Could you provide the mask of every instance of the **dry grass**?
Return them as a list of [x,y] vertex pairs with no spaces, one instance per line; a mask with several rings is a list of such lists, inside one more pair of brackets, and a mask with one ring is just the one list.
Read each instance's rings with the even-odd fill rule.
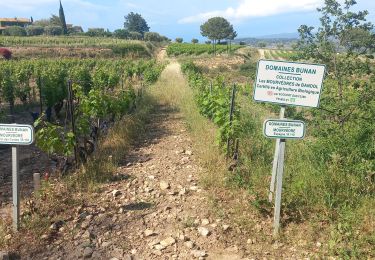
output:
[[171,62],[164,71],[158,83],[154,85],[150,91],[150,94],[159,102],[163,104],[172,106],[180,111],[184,117],[188,128],[194,140],[195,148],[202,165],[207,170],[202,179],[204,185],[212,187],[224,185],[224,178],[226,170],[226,164],[224,156],[220,153],[219,148],[216,142],[216,127],[199,113],[194,101],[194,94],[187,84],[186,80],[181,73],[179,64],[175,62]]

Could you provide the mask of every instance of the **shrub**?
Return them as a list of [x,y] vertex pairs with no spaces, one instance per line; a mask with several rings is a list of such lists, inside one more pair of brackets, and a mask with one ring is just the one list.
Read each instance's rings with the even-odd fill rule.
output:
[[27,35],[30,36],[35,36],[42,35],[44,32],[44,28],[41,26],[37,26],[31,25],[33,26],[28,26],[26,29]]
[[268,45],[264,42],[259,42],[258,45],[258,47],[263,48],[264,48]]
[[6,28],[5,28],[3,32],[3,35],[8,36],[26,36],[26,32],[25,28],[18,26],[11,26]]
[[163,41],[163,40],[160,34],[159,34],[155,32],[146,32],[144,35],[144,40],[146,41],[150,41],[159,42]]
[[125,39],[129,38],[130,34],[128,33],[130,32],[124,29],[118,29],[113,32],[113,37],[121,39]]
[[54,36],[61,35],[63,34],[63,30],[61,26],[46,26],[44,29],[45,34],[48,35]]
[[194,38],[190,41],[194,44],[196,44],[200,41],[199,40]]
[[143,37],[141,33],[137,32],[129,32],[129,38],[133,40],[141,40]]
[[87,35],[90,37],[111,37],[112,35],[112,33],[108,30],[103,29],[105,28],[89,28],[86,34]]
[[74,27],[69,27],[68,30],[68,34],[73,34],[77,35],[82,34],[84,33],[82,27],[80,26],[72,26]]
[[180,43],[184,42],[183,41],[183,38],[177,38],[176,37],[175,42]]

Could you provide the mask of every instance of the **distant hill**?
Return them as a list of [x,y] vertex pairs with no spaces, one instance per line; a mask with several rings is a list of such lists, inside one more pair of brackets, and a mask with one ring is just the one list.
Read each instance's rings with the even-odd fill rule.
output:
[[297,42],[298,38],[298,33],[279,33],[281,34],[263,35],[265,36],[250,37],[238,38],[233,41],[236,43],[244,42],[248,45],[254,46],[258,46],[261,43],[265,43],[267,48],[274,48],[278,46],[279,45],[284,45],[284,47],[289,48],[290,48],[293,43]]
[[292,32],[294,33],[283,33],[267,35],[259,36],[258,36],[254,38],[261,39],[297,39],[299,38],[299,34],[296,32]]

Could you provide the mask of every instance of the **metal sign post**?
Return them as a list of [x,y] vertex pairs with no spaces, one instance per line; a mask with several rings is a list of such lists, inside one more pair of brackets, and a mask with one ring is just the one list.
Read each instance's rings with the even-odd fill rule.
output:
[[19,158],[18,147],[16,146],[12,146],[12,197],[13,203],[12,207],[13,215],[13,227],[14,231],[18,231],[19,227],[20,211],[20,201],[19,180]]
[[278,159],[277,168],[277,172],[276,193],[275,199],[274,218],[274,233],[273,231],[274,236],[277,236],[279,232],[280,226],[280,216],[281,204],[282,184],[283,177],[284,163],[285,148],[286,140],[284,139],[280,139],[279,148],[280,149]]
[[[279,156],[279,151],[280,139],[276,139],[275,150],[273,162],[273,166],[272,171],[271,180],[269,192],[269,202],[272,202],[273,194],[274,194],[275,184],[276,174]],[[284,118],[285,112],[285,106],[282,106],[280,110],[280,113],[279,118],[282,119]]]
[[18,231],[20,222],[20,200],[19,177],[19,156],[18,145],[29,145],[33,142],[34,138],[34,132],[33,127],[29,125],[11,124],[0,124],[0,144],[7,144],[12,145],[12,197],[13,205],[12,209],[13,213],[13,227],[14,231]]

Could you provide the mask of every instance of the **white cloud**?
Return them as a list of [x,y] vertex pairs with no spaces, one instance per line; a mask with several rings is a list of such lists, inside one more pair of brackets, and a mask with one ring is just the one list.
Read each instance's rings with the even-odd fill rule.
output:
[[259,17],[270,16],[285,13],[313,10],[322,5],[323,0],[256,0],[241,0],[238,7],[230,7],[225,10],[216,10],[208,12],[202,13],[196,15],[183,18],[177,21],[182,24],[190,23],[201,22],[213,17],[217,16],[221,16],[231,20],[241,20],[246,18]]

